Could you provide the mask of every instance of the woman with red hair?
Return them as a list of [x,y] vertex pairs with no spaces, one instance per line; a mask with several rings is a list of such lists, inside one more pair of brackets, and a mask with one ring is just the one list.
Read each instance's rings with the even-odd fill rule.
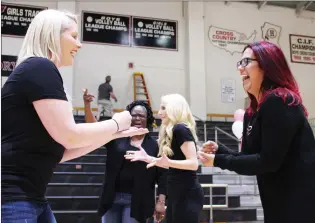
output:
[[307,119],[307,111],[302,102],[298,86],[291,72],[282,50],[274,44],[264,41],[259,41],[244,48],[242,59],[236,64],[242,78],[244,89],[248,94],[251,101],[249,107],[246,111],[244,119],[242,149],[240,153],[220,147],[215,142],[209,141],[204,144],[203,148],[199,153],[200,160],[207,166],[214,166],[229,170],[244,175],[256,175],[262,204],[264,211],[264,223],[280,223],[315,222],[315,141],[313,133]]

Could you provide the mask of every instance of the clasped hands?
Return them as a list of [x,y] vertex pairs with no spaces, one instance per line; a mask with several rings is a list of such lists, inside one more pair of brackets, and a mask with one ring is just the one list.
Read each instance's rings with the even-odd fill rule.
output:
[[197,152],[200,160],[204,166],[208,166],[212,167],[214,164],[215,153],[217,152],[218,148],[218,144],[212,141],[207,141],[207,142],[203,144],[202,148]]

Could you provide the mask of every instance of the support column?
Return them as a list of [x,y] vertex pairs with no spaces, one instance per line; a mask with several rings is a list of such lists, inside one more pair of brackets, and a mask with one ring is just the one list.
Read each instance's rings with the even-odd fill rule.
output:
[[188,94],[188,100],[190,104],[193,114],[205,121],[207,112],[206,110],[207,106],[206,93],[206,80],[205,57],[205,45],[204,12],[204,2],[193,2],[189,1],[187,2],[183,2],[184,6],[184,12],[186,27],[186,55],[186,69],[188,72],[186,75]]
[[[64,85],[64,87],[68,95],[70,96],[71,100],[73,100],[73,98],[72,98],[74,94],[73,90],[74,76],[74,63],[73,66],[64,67],[60,68],[60,72],[62,76]],[[76,2],[73,0],[66,1],[62,0],[58,0],[57,5],[57,9],[59,10],[63,10],[68,11],[72,13],[76,13]]]

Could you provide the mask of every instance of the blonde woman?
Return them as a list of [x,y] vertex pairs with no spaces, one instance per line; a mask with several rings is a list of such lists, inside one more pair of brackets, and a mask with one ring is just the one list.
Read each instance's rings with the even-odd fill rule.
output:
[[183,96],[176,94],[172,94],[162,97],[159,113],[162,123],[159,135],[159,158],[148,156],[141,146],[139,151],[127,151],[126,158],[132,161],[136,161],[140,160],[148,163],[147,168],[157,166],[169,169],[168,176],[168,182],[167,186],[168,196],[166,218],[168,223],[199,223],[199,216],[203,206],[203,202],[204,198],[203,191],[197,177],[196,170],[198,169],[198,165],[196,144],[197,138],[195,128],[195,122],[188,104]]
[[28,28],[18,59],[16,67],[2,88],[1,97],[2,134],[1,149],[1,222],[9,223],[17,222],[52,223],[56,221],[45,197],[46,188],[53,174],[53,170],[57,163],[67,161],[86,154],[98,148],[113,139],[135,135],[141,135],[147,133],[147,129],[130,128],[131,116],[128,111],[115,114],[111,120],[95,123],[76,124],[73,117],[71,104],[68,100],[63,85],[63,81],[58,69],[63,66],[71,66],[75,55],[81,46],[78,36],[77,18],[73,15],[55,10],[46,10],[37,14]]

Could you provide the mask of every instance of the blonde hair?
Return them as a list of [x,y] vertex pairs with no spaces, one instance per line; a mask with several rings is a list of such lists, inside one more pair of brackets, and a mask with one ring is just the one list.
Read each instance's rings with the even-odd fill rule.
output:
[[21,49],[19,53],[18,58],[16,65],[17,66],[26,59],[30,57],[41,57],[46,58],[52,61],[56,64],[60,64],[61,50],[60,41],[62,33],[66,30],[70,28],[73,22],[78,23],[76,15],[69,12],[47,9],[49,10],[44,10],[38,13],[32,21],[28,29],[23,42]]
[[171,144],[173,136],[173,128],[176,124],[181,123],[185,125],[191,132],[196,142],[198,141],[196,133],[196,124],[189,106],[185,98],[178,94],[170,94],[162,97],[161,100],[163,106],[164,104],[166,113],[169,119],[169,121],[167,125],[162,124],[160,129],[158,142],[159,146],[159,157],[163,152],[168,156],[174,155],[171,148]]

